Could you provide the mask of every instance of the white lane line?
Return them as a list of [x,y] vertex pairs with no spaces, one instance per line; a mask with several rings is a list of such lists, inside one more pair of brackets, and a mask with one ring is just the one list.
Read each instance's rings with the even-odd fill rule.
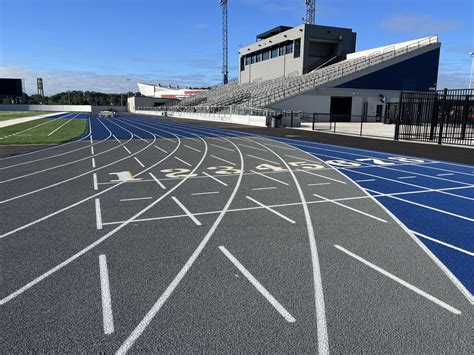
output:
[[149,174],[154,181],[163,189],[167,189],[166,188],[161,182],[154,174],[150,173]]
[[374,179],[364,179],[360,180],[353,180],[358,183],[361,182],[372,182],[376,180]]
[[455,174],[453,173],[442,173],[440,174],[436,174],[436,176],[442,176],[440,177],[445,176],[452,176]]
[[143,197],[139,198],[132,198],[124,199],[120,199],[121,202],[132,201],[145,200],[149,200],[153,198],[151,197]]
[[221,158],[213,155],[211,155],[209,156],[215,159],[220,160],[229,164],[235,166],[236,164],[227,160]]
[[92,168],[96,168],[95,158],[91,158],[92,164]]
[[96,222],[96,226],[98,230],[101,230],[103,228],[102,219],[101,207],[99,198],[96,198],[95,201]]
[[95,173],[93,173],[93,186],[94,190],[98,191],[96,190],[98,190],[98,185],[97,174]]
[[470,256],[474,256],[474,252],[471,252],[467,250],[460,248],[448,243],[442,241],[425,235],[418,232],[412,230],[411,232],[415,234],[417,236],[431,241],[439,244],[453,249],[466,254]]
[[[274,145],[266,143],[264,144],[267,146],[283,149],[285,150],[296,151],[296,149],[283,146]],[[252,138],[251,136],[250,138]]]
[[307,185],[310,186],[320,186],[325,185],[329,185],[332,183],[326,182],[322,183],[312,183]]
[[307,159],[290,155],[285,154],[286,157],[294,158],[299,160],[300,161],[304,161],[315,164],[321,164],[321,162],[319,161]]
[[217,191],[211,191],[210,192],[206,192],[194,193],[190,194],[194,196],[205,195],[214,194],[218,194],[221,192]]
[[114,134],[113,137],[120,145],[121,143],[121,142]]
[[296,222],[268,206],[256,200],[249,196],[246,196],[246,198],[260,206],[269,211],[280,217],[293,224],[297,223]]
[[461,311],[453,307],[433,296],[394,275],[364,259],[361,257],[338,245],[334,245],[337,249],[352,257],[373,269],[395,281],[420,295],[451,312],[455,314],[461,314]]
[[125,146],[123,146],[124,150],[126,150],[128,154],[132,154],[130,150]]
[[227,184],[211,175],[205,172],[203,172],[203,174],[209,177],[219,183],[223,185],[224,186],[228,186]]
[[400,176],[402,177],[398,177],[398,179],[412,179],[417,177],[415,176]]
[[175,196],[172,196],[172,198],[175,202],[186,214],[195,224],[199,226],[202,225],[200,221],[181,203]]
[[192,165],[176,156],[174,156],[175,159],[179,161],[188,166],[192,166]]
[[134,157],[134,158],[140,166],[144,168],[146,166],[136,157]]
[[94,150],[94,146],[92,146],[90,147],[91,153],[91,155],[94,155],[95,154]]
[[186,146],[187,148],[197,152],[201,152],[201,151],[195,148],[188,145],[184,144],[185,148]]
[[155,148],[165,153],[166,154],[167,154],[169,153],[165,150],[156,145],[154,145]]
[[387,223],[387,221],[383,219],[370,214],[362,211],[358,209],[348,206],[336,201],[328,199],[322,196],[316,194],[312,194],[316,197],[320,198],[325,201],[330,202],[337,205],[345,208],[358,213],[374,219],[380,221],[384,223]]
[[73,120],[74,118],[78,116],[77,114],[76,116],[70,119],[66,122],[61,125],[49,133],[47,136],[50,136],[56,132],[61,128]]
[[346,182],[344,181],[339,180],[322,175],[316,173],[301,169],[296,169],[297,171],[302,172],[316,176],[329,180],[337,182],[342,184],[346,184]]
[[217,147],[221,149],[234,152],[234,150],[229,148],[223,147],[222,146],[210,143],[211,146]]
[[253,155],[247,154],[247,156],[252,158],[260,160],[271,163],[276,165],[280,165],[279,163],[274,161],[258,157]]
[[241,146],[256,150],[261,151],[267,152],[267,150],[259,148],[258,148],[251,146],[240,143],[237,145]]
[[271,180],[287,186],[289,186],[289,184],[280,180],[268,176],[253,170],[249,170],[253,173],[261,176]]
[[252,188],[251,190],[255,191],[264,190],[276,189],[276,187],[262,187],[260,188]]
[[218,246],[221,251],[247,279],[257,290],[275,309],[286,321],[292,323],[296,321],[296,319],[280,304],[260,282],[239,262],[224,246]]
[[196,142],[201,143],[201,141],[195,138],[189,137],[184,137],[184,139],[188,139]]
[[102,302],[103,328],[105,334],[112,334],[114,331],[114,324],[111,299],[109,278],[106,257],[103,253],[102,255],[99,255],[100,277],[101,286]]

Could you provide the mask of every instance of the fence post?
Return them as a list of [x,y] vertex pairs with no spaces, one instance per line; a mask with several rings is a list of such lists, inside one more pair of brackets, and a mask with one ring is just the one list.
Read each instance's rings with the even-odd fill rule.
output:
[[434,95],[434,100],[432,116],[429,141],[433,141],[434,137],[435,128],[437,127],[438,123],[439,108],[438,99],[438,94],[436,91]]
[[314,132],[315,128],[315,119],[316,115],[313,111],[312,118],[312,129]]
[[446,87],[443,91],[443,96],[442,111],[441,118],[439,135],[438,140],[438,144],[442,144],[443,129],[446,113],[446,103],[447,93],[447,89]]
[[399,139],[399,135],[401,120],[402,113],[403,107],[403,91],[401,91],[400,94],[398,107],[398,111],[396,120],[396,124],[395,131],[394,140],[398,141]]
[[333,120],[334,115],[331,115],[331,120],[335,121],[334,122],[334,134],[336,131],[336,120],[335,119]]
[[293,127],[293,110],[292,109],[290,114],[291,116],[291,127]]
[[361,116],[360,132],[360,136],[362,136],[363,126],[364,116]]
[[467,122],[468,116],[469,105],[470,95],[468,94],[467,93],[465,103],[464,105],[462,122],[461,133],[460,139],[463,140],[465,139],[465,135]]

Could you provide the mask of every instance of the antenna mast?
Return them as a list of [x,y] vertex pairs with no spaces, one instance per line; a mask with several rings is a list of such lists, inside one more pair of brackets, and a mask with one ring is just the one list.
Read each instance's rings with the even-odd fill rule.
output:
[[222,9],[222,18],[223,40],[223,56],[222,61],[223,59],[222,65],[223,83],[226,84],[228,83],[228,19],[227,0],[220,0],[220,4]]
[[306,16],[304,20],[304,23],[309,24],[315,24],[315,0],[305,0],[306,8]]

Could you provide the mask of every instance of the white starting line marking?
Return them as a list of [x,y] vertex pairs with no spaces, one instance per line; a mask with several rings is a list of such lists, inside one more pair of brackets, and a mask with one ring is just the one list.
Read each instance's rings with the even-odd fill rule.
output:
[[292,323],[296,321],[296,319],[277,301],[259,281],[238,261],[224,246],[219,246],[219,248],[224,255],[232,262],[247,279],[259,292],[275,309],[280,315],[284,317],[286,321]]
[[445,176],[452,176],[455,174],[451,173],[443,173],[441,174],[436,174],[436,176],[442,176],[440,177]]
[[132,154],[130,150],[125,146],[122,147],[127,151],[128,154]]
[[373,269],[395,281],[409,289],[415,292],[433,302],[451,312],[455,314],[461,314],[461,311],[453,307],[431,295],[412,285],[396,276],[377,266],[357,255],[342,247],[338,245],[333,245],[338,249],[343,252],[361,262]]
[[101,207],[99,198],[96,198],[95,201],[96,222],[96,226],[98,230],[101,230],[103,226],[102,221]]
[[280,165],[279,163],[274,161],[258,157],[253,155],[247,154],[247,156],[252,158],[260,160],[271,163],[276,165]]
[[95,173],[93,173],[93,186],[94,190],[98,191],[96,190],[98,190],[98,185],[97,174]]
[[255,150],[267,152],[267,150],[259,148],[258,148],[251,146],[239,143],[238,145],[241,146],[246,147],[251,149],[255,149]]
[[346,182],[332,178],[322,175],[312,172],[306,170],[298,169],[297,170],[297,171],[302,172],[313,175],[329,180],[337,182],[342,184],[346,184]]
[[95,154],[94,150],[94,146],[92,146],[90,147],[91,151],[91,154],[94,155]]
[[361,182],[372,182],[376,180],[374,179],[364,179],[360,180],[353,180],[358,183]]
[[293,224],[297,223],[296,222],[268,206],[254,199],[249,196],[246,196],[246,198],[260,206],[269,211],[280,217]]
[[234,152],[234,150],[229,148],[223,147],[219,145],[213,144],[211,142],[210,146],[211,145],[215,147],[217,147],[221,149]]
[[134,158],[141,167],[145,168],[145,165],[136,157],[134,157]]
[[225,186],[229,186],[227,184],[211,175],[205,172],[203,172],[203,174],[209,177],[219,183]]
[[132,201],[145,200],[149,200],[153,198],[151,197],[143,197],[139,198],[132,198],[124,199],[120,199],[121,202]]
[[276,189],[276,187],[263,187],[259,188],[252,188],[253,191],[265,190]]
[[310,186],[320,186],[325,185],[329,185],[332,183],[326,182],[324,183],[312,183],[307,185]]
[[212,192],[208,192],[192,193],[191,195],[195,196],[204,195],[215,194],[219,194],[219,191],[210,191]]
[[192,150],[197,152],[201,152],[201,151],[195,148],[188,145],[184,144],[184,146]]
[[201,223],[186,207],[174,196],[172,196],[172,198],[175,202],[186,214],[196,225],[200,226],[201,224]]
[[253,170],[250,170],[251,172],[266,178],[279,183],[284,185],[289,186],[289,184],[280,180],[268,176]]
[[370,214],[357,209],[343,204],[334,200],[328,199],[322,196],[315,194],[312,195],[325,201],[330,202],[339,206],[343,207],[352,211],[356,212],[374,219],[384,223],[387,223],[387,221],[383,219]]
[[398,179],[412,179],[417,177],[415,176],[400,176],[402,177],[398,177]]
[[95,158],[91,158],[92,162],[92,168],[96,168]]
[[150,173],[149,174],[154,181],[163,189],[167,189],[166,188],[161,182],[154,174]]
[[220,160],[229,164],[235,166],[236,164],[227,160],[221,158],[213,155],[211,155],[209,156],[215,159]]
[[167,151],[163,149],[156,145],[154,145],[155,148],[165,153],[165,154],[169,153]]
[[192,165],[176,156],[174,156],[175,159],[179,161],[188,166],[192,166]]
[[463,249],[447,243],[430,237],[415,231],[411,230],[411,232],[415,234],[417,236],[431,241],[439,244],[453,249],[466,254],[470,256],[474,256],[474,252],[471,252],[467,250]]
[[107,265],[106,256],[102,254],[99,256],[100,276],[101,285],[102,303],[103,325],[103,329],[105,334],[112,334],[114,331],[114,323],[112,309],[108,271]]

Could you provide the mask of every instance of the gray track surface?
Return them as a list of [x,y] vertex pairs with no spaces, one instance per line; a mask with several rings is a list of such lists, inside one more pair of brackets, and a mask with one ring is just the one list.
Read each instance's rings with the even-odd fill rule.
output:
[[[379,205],[350,180],[314,157],[284,144],[262,137],[240,138],[203,137],[145,140],[131,135],[129,140],[93,141],[96,168],[91,168],[91,142],[81,141],[27,155],[0,160],[1,266],[0,352],[114,352],[119,349],[134,352],[279,352],[314,353],[321,349],[321,313],[326,317],[329,352],[337,353],[360,352],[381,353],[391,352],[472,353],[473,308],[439,267],[410,235]],[[99,255],[105,255],[107,261],[114,329],[111,334],[104,334]],[[296,320],[289,323],[218,247],[225,247]],[[454,313],[335,247],[339,246],[434,297],[460,312]],[[310,236],[298,184],[307,203],[319,260],[315,265],[310,246]],[[325,310],[315,300],[315,266],[320,268]],[[129,171],[139,180],[116,183],[111,173]],[[179,168],[194,172],[193,176],[169,177],[165,170]],[[100,199],[102,230],[97,225],[95,199]],[[125,117],[113,121],[123,126],[134,124],[134,119]],[[172,129],[173,123],[156,121],[163,130]],[[186,214],[173,197],[189,210],[200,225]],[[280,171],[265,170],[261,163],[279,167]],[[257,204],[254,200],[277,211],[282,217]],[[97,174],[98,190],[94,190],[93,173]],[[153,174],[166,188],[161,187],[148,173]],[[327,202],[314,194],[339,203]]]

